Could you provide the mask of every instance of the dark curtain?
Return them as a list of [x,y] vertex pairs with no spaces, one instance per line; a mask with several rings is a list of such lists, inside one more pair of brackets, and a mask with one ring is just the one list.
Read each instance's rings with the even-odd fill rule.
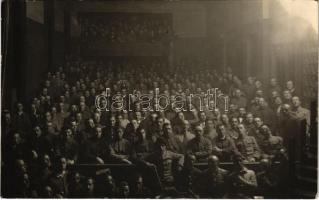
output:
[[23,101],[25,96],[23,87],[17,87],[25,84],[25,77],[23,72],[25,61],[25,31],[26,9],[25,2],[18,0],[6,0],[2,2],[2,39],[1,43],[2,51],[2,64],[1,87],[2,91],[1,95],[2,103],[3,108],[12,108],[14,102],[18,100]]

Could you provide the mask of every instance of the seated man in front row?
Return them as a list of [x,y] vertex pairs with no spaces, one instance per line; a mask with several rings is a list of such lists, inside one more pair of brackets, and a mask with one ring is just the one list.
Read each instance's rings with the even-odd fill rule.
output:
[[208,195],[203,197],[207,198],[223,198],[226,192],[226,183],[228,175],[228,171],[223,169],[219,167],[219,160],[217,156],[213,155],[212,155],[208,157],[208,169],[203,172],[202,176],[203,182],[202,187],[203,185],[205,195]]
[[261,142],[260,147],[264,154],[266,154],[263,156],[273,158],[277,156],[283,148],[283,141],[282,137],[278,136],[273,136],[268,126],[264,124],[265,125],[262,125],[260,129],[260,133],[263,135],[263,139]]
[[158,138],[155,144],[155,152],[152,154],[146,157],[143,162],[147,165],[150,166],[156,166],[157,172],[161,182],[164,190],[167,188],[171,188],[175,186],[175,182],[173,174],[173,161],[177,161],[178,163],[177,170],[181,172],[184,161],[184,157],[182,154],[178,154],[168,150],[167,147],[168,145],[166,141],[162,138]]
[[254,195],[255,191],[257,187],[257,180],[256,175],[254,171],[247,168],[246,167],[243,162],[243,158],[239,155],[238,155],[234,157],[234,169],[229,175],[228,184],[229,182],[230,186],[228,194],[223,197],[230,198],[242,198],[240,199],[248,198],[252,198]]
[[238,152],[233,140],[228,136],[225,126],[223,124],[219,124],[216,130],[218,135],[217,136],[213,141],[213,151],[212,153],[216,155],[220,158],[221,161],[230,161],[232,156],[236,153]]
[[254,137],[252,136],[248,136],[247,130],[246,129],[243,124],[239,124],[238,127],[239,133],[239,137],[235,140],[234,141],[235,144],[237,149],[238,149],[238,153],[237,154],[241,156],[245,159],[245,161],[251,162],[255,162],[260,159],[261,155],[261,153],[258,145]]
[[114,150],[110,144],[106,142],[105,136],[102,131],[101,127],[96,127],[95,130],[95,135],[86,142],[84,152],[84,161],[82,162],[98,164],[113,163],[124,163],[131,164],[131,162],[124,157],[124,156],[116,154]]
[[212,152],[212,145],[210,140],[204,137],[203,136],[203,129],[201,125],[197,125],[195,128],[195,138],[191,139],[187,144],[187,153],[194,154],[197,160],[197,161],[206,160],[208,157]]

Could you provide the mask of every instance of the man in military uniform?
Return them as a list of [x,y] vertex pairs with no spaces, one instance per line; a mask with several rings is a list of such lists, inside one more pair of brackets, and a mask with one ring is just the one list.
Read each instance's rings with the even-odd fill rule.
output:
[[300,97],[294,96],[292,99],[292,105],[291,112],[291,116],[300,123],[301,121],[305,120],[306,122],[306,132],[308,135],[308,131],[310,126],[310,111],[308,109],[304,108],[301,106],[301,102],[299,98]]
[[217,127],[217,131],[218,135],[213,141],[213,149],[212,153],[218,156],[223,161],[229,161],[231,160],[231,156],[238,151],[234,143],[234,142],[227,134],[225,126],[223,124],[219,124]]
[[294,131],[294,138],[296,146],[295,148],[297,151],[296,150],[297,159],[299,159],[301,155],[300,156],[300,152],[304,149],[301,148],[305,147],[305,145],[309,143],[310,133],[309,134],[310,120],[310,112],[309,110],[302,107],[301,104],[299,97],[295,96],[292,99],[292,105],[290,114],[295,124],[296,129]]
[[238,138],[239,135],[238,130],[238,125],[239,123],[238,118],[234,117],[232,117],[231,120],[231,127],[228,133],[229,133],[229,137],[232,139],[234,139],[234,140]]
[[[263,138],[262,134],[260,133],[260,129],[261,127],[264,123],[262,119],[258,117],[255,117],[254,120],[254,128],[250,129],[250,131],[248,133],[249,136],[253,136],[256,140],[258,144],[260,144]],[[246,128],[245,126],[246,130],[249,130]]]
[[205,159],[211,154],[212,150],[212,145],[210,140],[204,137],[203,136],[203,129],[201,125],[197,125],[195,128],[195,138],[194,138],[188,142],[187,147],[187,152],[195,155],[197,160],[201,160]]
[[256,174],[259,187],[258,188],[258,193],[260,193],[263,197],[268,198],[272,198],[275,193],[275,195],[279,192],[280,192],[277,187],[278,183],[278,176],[274,172],[269,159],[263,159],[260,161],[260,165],[261,171],[260,171]]
[[158,138],[155,144],[155,152],[144,159],[144,163],[149,166],[155,166],[157,170],[158,175],[162,184],[163,189],[174,187],[175,183],[174,181],[173,170],[173,161],[177,161],[178,165],[177,166],[177,170],[179,171],[181,170],[184,163],[184,157],[182,154],[178,154],[168,150],[167,147],[167,142],[162,138]]
[[230,173],[228,181],[229,181],[230,186],[228,194],[224,197],[229,198],[242,198],[240,199],[247,198],[252,198],[256,188],[257,188],[257,179],[254,171],[249,169],[244,165],[242,157],[238,155],[238,156],[235,157],[234,162],[234,168],[233,172]]
[[208,168],[207,170],[203,172],[203,184],[205,188],[205,193],[209,195],[208,198],[222,198],[225,194],[226,190],[226,180],[228,172],[228,171],[223,169],[219,167],[219,160],[217,156],[212,155],[208,157]]
[[279,153],[279,152],[283,147],[283,139],[279,136],[273,136],[268,126],[264,124],[264,125],[261,126],[261,130],[260,131],[264,138],[261,143],[260,146],[261,150],[268,156],[273,157]]
[[276,116],[273,110],[269,107],[267,102],[266,102],[264,98],[260,98],[259,101],[259,109],[255,112],[255,116],[258,117],[260,117],[262,119],[264,123],[269,124],[270,128],[273,130],[275,127],[275,118]]
[[243,158],[249,162],[254,162],[260,158],[260,156],[261,156],[259,147],[254,137],[250,136],[247,135],[247,132],[243,124],[239,124],[238,126],[239,132],[240,135],[239,135],[238,139],[234,141],[239,153]]
[[185,162],[183,168],[179,174],[178,179],[178,187],[177,185],[178,190],[182,192],[188,196],[193,196],[193,198],[196,198],[195,192],[199,191],[201,186],[200,181],[199,183],[202,174],[201,170],[194,166],[195,161],[196,163],[196,158],[194,155],[190,154],[186,154],[185,158]]

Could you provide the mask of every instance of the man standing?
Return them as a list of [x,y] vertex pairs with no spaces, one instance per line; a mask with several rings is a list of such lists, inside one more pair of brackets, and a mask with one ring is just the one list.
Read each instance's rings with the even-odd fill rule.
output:
[[308,109],[304,108],[301,106],[301,102],[299,98],[300,97],[294,96],[292,99],[292,106],[291,113],[292,117],[300,123],[301,121],[306,120],[306,132],[308,135],[308,131],[310,126],[310,111]]
[[310,123],[310,112],[309,110],[302,107],[301,104],[299,97],[295,96],[292,99],[292,105],[291,112],[290,114],[294,122],[296,127],[295,134],[296,147],[295,149],[299,150],[295,153],[297,153],[297,158],[298,160],[300,156],[300,152],[303,150],[302,147],[309,143],[310,135],[309,131]]

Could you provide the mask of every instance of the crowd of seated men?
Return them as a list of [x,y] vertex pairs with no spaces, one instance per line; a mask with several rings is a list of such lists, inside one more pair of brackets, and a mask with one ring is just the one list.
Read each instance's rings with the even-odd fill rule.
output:
[[171,32],[171,28],[169,22],[164,20],[144,18],[133,17],[120,19],[111,17],[109,20],[95,20],[83,19],[81,27],[82,37],[86,39],[95,38],[104,39],[108,41],[117,43],[134,42],[157,42],[161,41],[169,36]]
[[[112,181],[112,172],[104,173],[101,184],[96,176],[84,176],[78,172],[69,172],[67,167],[79,164],[107,164],[118,163],[148,167],[155,167],[163,189],[157,197],[178,197],[182,194],[186,197],[226,197],[243,198],[255,195],[266,196],[285,185],[286,161],[286,151],[289,146],[289,140],[298,136],[296,132],[301,121],[305,121],[309,126],[309,110],[301,106],[301,98],[292,81],[287,81],[286,85],[280,86],[273,77],[268,84],[249,76],[245,83],[232,73],[230,69],[226,71],[186,69],[180,68],[160,69],[149,67],[124,68],[120,70],[92,62],[67,61],[64,67],[59,67],[55,72],[48,72],[38,94],[25,104],[17,102],[15,110],[3,110],[2,125],[2,169],[4,194],[13,197],[153,197],[156,195],[148,192],[147,185],[143,185],[143,176],[139,175],[133,180]],[[182,111],[174,108],[158,111],[143,110],[138,98],[132,99],[133,111],[114,110],[102,111],[95,106],[95,97],[107,88],[111,88],[111,95],[120,94],[126,95],[132,93],[138,94],[153,93],[155,88],[159,88],[162,93],[171,97],[193,93],[200,94],[213,87],[219,87],[230,99],[229,111],[224,111],[224,105],[211,111],[204,105],[202,111],[195,100],[192,111]],[[261,171],[256,172],[247,168],[245,163],[260,162]],[[226,170],[219,167],[219,162],[234,162],[232,170]],[[198,162],[208,163],[208,169],[202,171],[193,165]],[[276,168],[272,167],[275,161],[280,161],[282,165]]]

